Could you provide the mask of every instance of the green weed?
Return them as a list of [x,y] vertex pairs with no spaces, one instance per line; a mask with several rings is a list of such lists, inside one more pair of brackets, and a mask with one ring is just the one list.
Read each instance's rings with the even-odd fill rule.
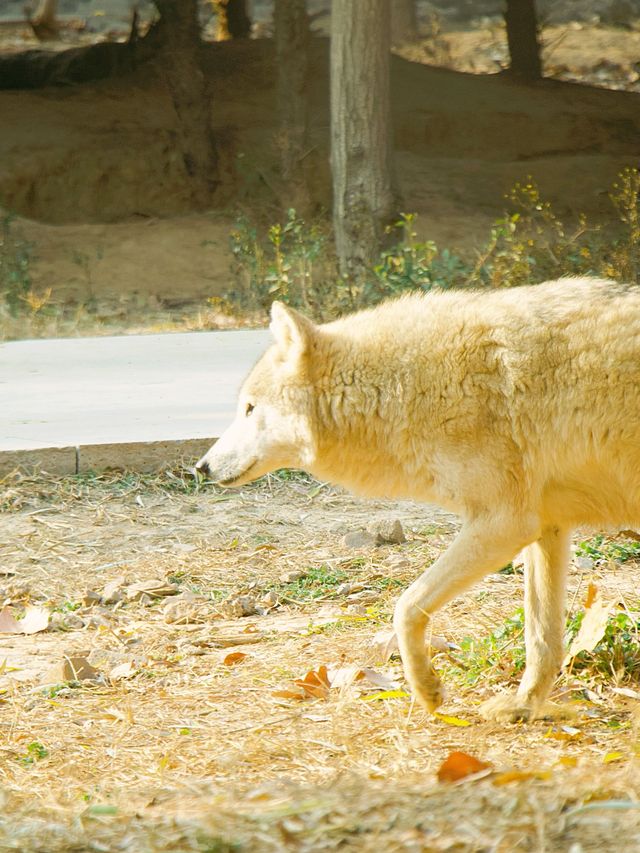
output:
[[460,651],[456,653],[456,663],[449,662],[444,665],[456,680],[469,686],[474,686],[480,679],[492,681],[507,678],[512,679],[524,669],[525,660],[524,641],[524,611],[520,607],[515,613],[493,632],[489,636],[480,638],[466,637],[460,642]]
[[576,549],[576,556],[591,558],[596,563],[612,562],[623,563],[627,561],[640,559],[640,541],[626,540],[612,540],[599,533],[590,539],[579,543]]
[[11,214],[4,214],[0,220],[0,296],[4,302],[11,316],[15,317],[25,310],[29,296],[32,292],[32,281],[30,269],[33,255],[33,244],[25,240],[21,233],[15,227],[14,223],[15,217]]
[[235,288],[224,297],[227,303],[242,310],[266,311],[273,300],[278,298],[322,320],[377,303],[386,298],[409,291],[460,288],[500,288],[532,284],[565,275],[600,276],[635,282],[640,271],[640,173],[631,167],[621,172],[609,195],[618,220],[607,224],[590,224],[584,215],[578,216],[577,223],[570,226],[561,220],[531,177],[515,184],[506,196],[507,210],[491,227],[487,240],[474,259],[449,248],[440,249],[432,240],[418,240],[415,214],[403,213],[388,230],[389,237],[395,236],[392,247],[384,250],[361,284],[356,284],[338,276],[337,264],[324,226],[306,223],[291,209],[284,223],[272,226],[264,236],[245,217],[231,235]]
[[297,601],[304,601],[316,599],[332,594],[339,585],[348,579],[348,575],[343,571],[323,565],[315,567],[311,567],[305,570],[305,575],[299,579],[288,583],[277,585],[273,587],[281,596]]
[[30,766],[47,757],[49,753],[45,746],[38,741],[34,741],[28,745],[26,754],[18,758],[19,762],[25,766]]

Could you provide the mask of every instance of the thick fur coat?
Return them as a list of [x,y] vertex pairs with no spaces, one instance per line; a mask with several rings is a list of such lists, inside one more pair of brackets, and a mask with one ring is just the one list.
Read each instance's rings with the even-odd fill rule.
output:
[[365,495],[411,498],[438,504],[461,515],[464,525],[452,545],[401,597],[396,608],[395,626],[407,678],[418,700],[431,710],[441,702],[441,686],[425,652],[425,631],[431,614],[475,581],[506,564],[526,545],[525,608],[527,667],[517,695],[494,700],[483,709],[491,717],[512,719],[539,716],[561,663],[566,574],[571,530],[581,524],[618,527],[640,525],[640,287],[593,279],[564,279],[531,287],[497,291],[443,292],[407,296],[319,327],[286,306],[274,303],[271,322],[275,341],[242,386],[236,420],[200,462],[200,469],[225,485],[239,485],[278,467],[299,467]]

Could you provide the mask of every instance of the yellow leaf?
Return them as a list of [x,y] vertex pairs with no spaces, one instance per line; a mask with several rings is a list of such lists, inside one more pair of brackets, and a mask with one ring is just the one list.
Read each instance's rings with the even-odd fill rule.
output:
[[409,692],[399,689],[387,690],[367,695],[360,697],[364,701],[373,701],[389,699],[405,698],[409,696]]
[[524,781],[535,779],[548,780],[552,775],[550,771],[515,771],[506,771],[495,776],[492,781],[495,786],[502,786],[513,782]]
[[574,756],[570,756],[561,756],[558,760],[557,764],[567,767],[576,767],[578,763],[578,759]]
[[606,753],[603,758],[603,763],[611,763],[619,761],[625,758],[625,754],[621,752],[613,751],[612,752]]
[[441,714],[441,713],[436,712],[432,715],[436,718],[440,720],[448,725],[460,727],[464,727],[472,725],[470,721],[453,716]]

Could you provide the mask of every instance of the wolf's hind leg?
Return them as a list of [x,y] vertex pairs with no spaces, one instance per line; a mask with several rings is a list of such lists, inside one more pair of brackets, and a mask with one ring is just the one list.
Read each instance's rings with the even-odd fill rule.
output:
[[516,694],[495,697],[482,705],[481,712],[486,718],[507,721],[525,720],[543,716],[557,716],[559,710],[545,702],[562,664],[567,569],[569,562],[570,531],[553,527],[544,529],[541,537],[527,548],[525,554],[525,625],[526,669]]
[[425,633],[430,617],[445,604],[487,574],[504,566],[526,545],[539,535],[539,528],[535,519],[518,519],[501,516],[483,516],[467,521],[454,541],[429,569],[402,594],[395,608],[394,624],[406,677],[417,700],[431,712],[443,701],[440,680],[433,670],[429,656],[425,654]]

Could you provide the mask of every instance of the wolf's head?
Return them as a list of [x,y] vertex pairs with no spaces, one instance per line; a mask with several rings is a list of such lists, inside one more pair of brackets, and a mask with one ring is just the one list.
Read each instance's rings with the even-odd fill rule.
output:
[[281,303],[274,302],[271,313],[271,329],[275,342],[256,364],[241,388],[235,419],[216,443],[196,465],[196,469],[222,486],[240,486],[280,467],[309,468],[316,454],[313,427],[314,396],[311,379],[313,360],[317,353],[320,331],[313,323],[297,312]]

